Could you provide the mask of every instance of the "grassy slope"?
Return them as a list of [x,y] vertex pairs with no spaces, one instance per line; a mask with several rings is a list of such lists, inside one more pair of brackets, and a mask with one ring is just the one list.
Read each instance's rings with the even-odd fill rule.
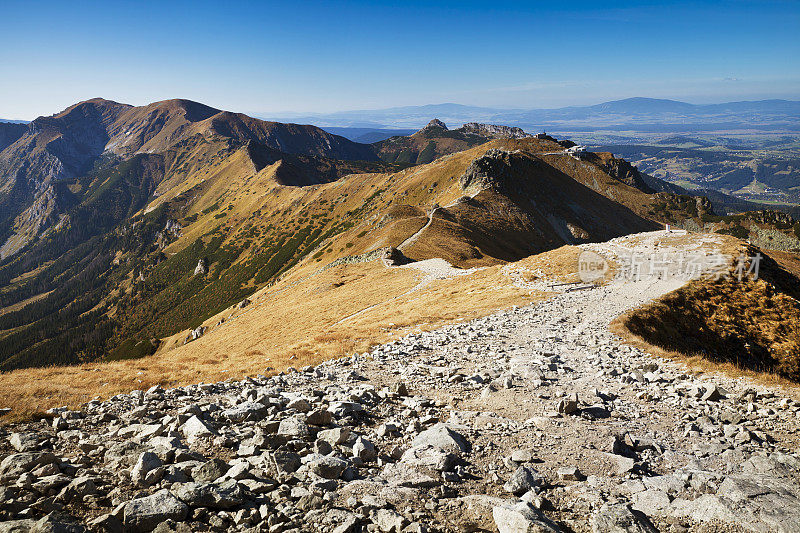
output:
[[[288,157],[274,162],[253,156],[252,148],[221,139],[189,138],[164,155],[165,170],[156,190],[157,197],[139,213],[135,220],[175,218],[183,225],[182,236],[162,250],[138,247],[116,250],[115,261],[119,264],[106,274],[112,289],[106,295],[93,285],[84,303],[115,321],[107,326],[115,331],[105,350],[114,359],[143,355],[152,341],[194,326],[277,278],[304,259],[314,270],[339,258],[402,243],[427,223],[427,211],[441,205],[425,234],[405,251],[413,260],[439,256],[458,266],[482,266],[515,259],[580,240],[600,240],[657,227],[636,213],[609,200],[608,196],[643,212],[651,197],[609,176],[597,164],[577,161],[563,155],[544,155],[562,148],[547,140],[499,140],[436,160],[430,164],[391,173],[351,174],[335,181],[299,187],[284,184],[283,166],[311,165]],[[513,151],[505,190],[465,189],[459,178],[475,159],[494,147]],[[206,258],[211,272],[204,276],[194,276],[194,265]],[[29,357],[21,353],[11,366],[24,365]],[[139,236],[144,243],[152,242],[151,234]],[[51,290],[46,286],[25,298]],[[40,300],[42,307],[55,295]],[[473,200],[456,202],[468,194]],[[143,226],[137,221],[130,231]]]
[[[139,267],[144,281],[127,276],[109,300],[112,316],[125,325],[117,340],[131,351],[119,357],[140,353],[136,347],[154,337],[165,339],[157,354],[143,359],[61,368],[23,370],[1,375],[0,404],[20,393],[19,413],[157,383],[185,383],[314,362],[383,341],[396,326],[428,327],[524,301],[530,296],[513,287],[497,266],[458,280],[441,282],[405,295],[418,281],[418,276],[405,269],[386,270],[369,263],[322,269],[337,259],[404,242],[428,223],[428,213],[438,205],[433,222],[405,252],[414,260],[440,256],[459,266],[492,266],[574,241],[604,240],[621,234],[658,227],[646,219],[661,200],[611,177],[595,162],[548,154],[562,148],[546,140],[499,140],[438,159],[431,164],[389,173],[351,174],[335,181],[299,187],[280,179],[283,160],[262,166],[254,162],[247,148],[205,139],[176,148],[156,198],[136,216],[166,211],[184,225],[182,235]],[[500,189],[463,188],[460,178],[472,162],[494,147],[511,151],[509,178]],[[231,328],[224,323],[217,332],[184,346],[187,328],[203,324],[213,329],[232,314],[242,314]],[[255,305],[239,312],[231,305],[258,290]],[[208,258],[210,273],[195,277],[193,269],[200,257]],[[342,318],[377,304],[351,321],[337,324]],[[136,257],[121,255],[121,264]]]
[[423,275],[411,268],[385,268],[378,262],[343,265],[310,275],[301,269],[291,272],[277,283],[253,294],[251,305],[242,309],[231,307],[204,322],[211,330],[203,337],[184,346],[182,333],[167,339],[165,349],[145,358],[74,366],[26,369],[0,374],[0,405],[14,407],[11,420],[24,418],[49,407],[84,402],[96,396],[105,397],[125,391],[146,388],[154,384],[173,385],[234,378],[260,373],[270,374],[292,366],[297,367],[352,353],[416,329],[428,330],[447,323],[482,316],[496,309],[525,304],[545,296],[513,285],[517,275],[550,272],[557,278],[573,273],[577,252],[572,246],[522,260],[510,270],[498,266],[485,268],[464,276],[421,285]]
[[[800,383],[800,280],[796,275],[800,270],[796,255],[777,253],[777,261],[770,255],[764,255],[760,265],[758,280],[746,275],[741,281],[735,276],[719,279],[706,279],[696,280],[650,304],[635,310],[620,318],[615,325],[615,330],[682,358],[699,357],[715,363],[729,364],[735,369],[769,373]],[[750,256],[760,251],[739,241],[739,253]]]

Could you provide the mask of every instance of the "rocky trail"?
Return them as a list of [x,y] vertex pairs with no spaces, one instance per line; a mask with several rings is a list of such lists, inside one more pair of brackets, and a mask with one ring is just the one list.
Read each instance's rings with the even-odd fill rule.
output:
[[[446,532],[491,531],[516,532],[800,531],[800,403],[781,390],[716,375],[695,376],[684,368],[621,343],[608,329],[608,323],[623,312],[676,288],[684,281],[666,276],[614,281],[594,289],[559,293],[543,303],[504,311],[480,319],[398,339],[366,353],[274,376],[166,389],[156,387],[86,404],[80,410],[54,409],[51,420],[3,427],[0,457],[0,532],[47,531],[91,531]],[[618,255],[628,248],[665,250],[655,233],[585,248]],[[694,240],[673,251],[713,244]]]

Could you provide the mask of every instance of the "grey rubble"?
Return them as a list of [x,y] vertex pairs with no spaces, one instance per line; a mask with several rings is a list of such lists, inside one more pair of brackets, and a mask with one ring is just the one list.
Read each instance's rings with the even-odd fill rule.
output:
[[557,294],[552,300],[429,332],[412,334],[363,354],[273,376],[136,392],[86,404],[79,410],[54,409],[52,420],[0,428],[0,531],[261,531],[265,532],[576,531],[800,531],[799,403],[777,390],[719,376],[693,376],[678,366],[622,344],[607,329],[608,320],[668,289],[654,285]]

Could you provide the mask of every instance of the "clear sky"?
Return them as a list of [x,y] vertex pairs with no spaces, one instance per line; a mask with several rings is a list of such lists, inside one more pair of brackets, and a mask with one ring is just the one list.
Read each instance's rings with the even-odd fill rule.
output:
[[219,108],[255,114],[348,110],[447,102],[498,107],[536,108],[586,104],[634,96],[673,98],[696,103],[773,98],[800,99],[800,5],[799,1],[655,2],[517,2],[429,1],[367,2],[219,1],[164,2],[0,0],[0,117],[27,119],[56,112],[75,102],[98,96],[137,105],[177,97],[197,100]]

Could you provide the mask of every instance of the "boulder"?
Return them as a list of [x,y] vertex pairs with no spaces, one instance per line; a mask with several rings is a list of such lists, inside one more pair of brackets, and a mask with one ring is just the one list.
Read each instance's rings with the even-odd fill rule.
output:
[[166,489],[163,489],[151,495],[129,501],[123,508],[124,522],[125,529],[134,533],[144,533],[152,531],[159,524],[167,520],[181,521],[185,519],[190,508]]
[[218,485],[211,483],[201,483],[193,482],[174,485],[171,490],[177,498],[192,507],[206,507],[214,509],[228,509],[241,504],[244,498],[243,492],[240,488],[235,480],[229,480]]
[[320,456],[309,462],[309,467],[312,472],[326,479],[338,479],[348,466],[348,462],[342,459],[330,456]]
[[215,458],[200,465],[192,469],[191,472],[192,479],[197,482],[212,482],[223,476],[229,470],[229,465],[224,461]]
[[217,433],[207,426],[197,415],[194,415],[186,421],[181,427],[181,431],[184,435],[190,444],[194,443],[201,439],[214,436]]
[[293,438],[306,438],[309,434],[309,430],[308,426],[304,420],[298,417],[292,417],[281,420],[278,429],[278,435]]
[[470,448],[469,444],[465,437],[451,428],[447,425],[443,423],[439,423],[418,434],[414,439],[412,443],[412,447],[422,447],[429,446],[441,449],[447,452],[458,454],[468,452]]
[[22,474],[30,471],[36,467],[44,464],[53,463],[58,463],[58,460],[54,454],[49,452],[26,452],[22,453],[12,454],[5,457],[0,464],[0,479],[17,477]]
[[533,469],[526,466],[519,466],[514,472],[507,482],[503,486],[504,490],[515,495],[521,495],[532,489],[536,489],[540,482],[537,472]]
[[158,482],[163,475],[164,469],[161,461],[157,455],[151,452],[143,452],[139,457],[131,472],[131,481],[135,486],[146,487]]
[[590,523],[593,533],[657,533],[656,528],[644,517],[636,514],[625,504],[614,504],[612,505],[605,505],[598,510],[591,516]]
[[38,451],[40,447],[38,434],[31,432],[26,432],[24,433],[12,433],[9,437],[9,442],[14,449],[19,452],[31,452]]
[[56,499],[65,503],[69,503],[74,500],[80,502],[84,496],[98,493],[97,487],[91,478],[84,476],[78,477],[73,480],[61,490]]
[[557,525],[548,519],[538,510],[526,502],[520,502],[513,505],[507,505],[495,506],[492,511],[495,524],[498,529],[499,533],[556,533],[562,531]]
[[267,410],[263,404],[256,402],[248,401],[237,405],[229,409],[225,410],[222,414],[231,421],[237,423],[248,421],[254,421],[263,418]]

